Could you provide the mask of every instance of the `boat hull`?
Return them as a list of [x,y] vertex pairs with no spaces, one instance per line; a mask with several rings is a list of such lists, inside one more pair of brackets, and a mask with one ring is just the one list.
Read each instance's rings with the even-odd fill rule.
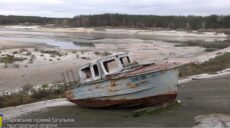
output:
[[165,103],[171,102],[175,100],[177,96],[177,92],[170,94],[165,94],[161,95],[153,96],[137,99],[133,99],[125,100],[126,99],[118,100],[109,100],[91,99],[74,100],[70,100],[70,102],[77,104],[81,106],[94,108],[109,107],[127,107],[144,106],[142,107],[156,106],[161,105]]
[[[174,68],[161,71],[156,71],[145,73],[137,74],[133,76],[124,77],[115,78],[117,79],[109,78],[105,79],[91,83],[84,84],[75,87],[66,91],[66,96],[69,101],[85,107],[91,107],[93,108],[119,106],[121,107],[142,106],[151,106],[160,105],[175,100],[177,93],[178,89],[177,87],[179,74],[177,68]],[[143,70],[142,68],[138,70]]]

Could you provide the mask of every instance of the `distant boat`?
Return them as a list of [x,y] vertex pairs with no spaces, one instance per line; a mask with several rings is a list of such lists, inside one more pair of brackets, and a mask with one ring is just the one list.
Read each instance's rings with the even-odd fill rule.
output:
[[116,106],[119,107],[146,106],[151,106],[160,105],[175,100],[177,93],[178,89],[177,87],[179,75],[178,66],[177,64],[147,64],[141,65],[137,63],[133,62],[128,54],[118,54],[99,59],[91,62],[80,67],[79,72],[80,80],[80,84],[73,86],[69,87],[66,91],[66,96],[69,101],[77,104],[81,106],[96,108]]

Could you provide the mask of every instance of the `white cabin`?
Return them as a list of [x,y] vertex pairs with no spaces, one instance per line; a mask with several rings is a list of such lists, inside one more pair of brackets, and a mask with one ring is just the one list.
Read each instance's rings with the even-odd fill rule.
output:
[[93,61],[84,65],[80,67],[79,72],[80,79],[80,83],[84,83],[92,81],[97,80],[104,78],[108,75],[120,72],[125,69],[126,66],[131,64],[133,63],[130,57],[127,53],[123,54],[119,54],[113,55],[98,59],[99,60]]

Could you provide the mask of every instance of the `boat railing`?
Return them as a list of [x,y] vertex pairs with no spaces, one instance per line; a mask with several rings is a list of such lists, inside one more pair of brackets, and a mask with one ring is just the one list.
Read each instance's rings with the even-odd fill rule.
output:
[[68,70],[64,72],[63,72],[60,74],[61,76],[62,83],[64,83],[65,88],[70,88],[68,87],[74,86],[78,84],[79,84],[79,79],[78,78],[72,69],[71,69],[69,70]]

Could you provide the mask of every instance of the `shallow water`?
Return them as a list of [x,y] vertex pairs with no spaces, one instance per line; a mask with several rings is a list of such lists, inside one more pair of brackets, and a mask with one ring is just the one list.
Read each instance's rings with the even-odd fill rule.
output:
[[[97,32],[93,33],[75,32],[46,32],[38,31],[30,29],[16,29],[0,27],[0,41],[17,41],[21,43],[25,42],[26,43],[36,43],[59,47],[65,49],[82,49],[82,47],[88,47],[86,46],[82,46],[74,44],[73,42],[80,42],[95,43],[102,41],[104,39],[134,39],[147,40],[145,41],[159,40],[165,42],[174,42],[174,43],[190,41],[201,42],[208,42],[212,43],[218,42],[216,41],[222,42],[226,40],[225,38],[211,38],[189,37],[176,36],[158,35],[148,35],[140,34],[140,35],[125,33],[109,33]],[[196,46],[200,46],[202,45],[198,45]]]
[[38,39],[40,38],[36,38],[30,37],[32,38],[26,37],[21,38],[19,37],[16,38],[12,37],[0,37],[0,40],[9,41],[16,41],[28,43],[35,43],[44,44],[52,46],[59,47],[65,49],[81,49],[81,46],[76,45],[69,41],[59,40],[61,39],[54,39],[42,38]]
[[0,29],[0,40],[3,41],[11,41],[23,43],[36,43],[49,45],[51,46],[60,47],[64,49],[81,49],[81,47],[72,43],[72,41],[69,41],[65,39],[59,38],[66,35],[62,33],[43,32],[25,31],[8,30],[4,30]]

